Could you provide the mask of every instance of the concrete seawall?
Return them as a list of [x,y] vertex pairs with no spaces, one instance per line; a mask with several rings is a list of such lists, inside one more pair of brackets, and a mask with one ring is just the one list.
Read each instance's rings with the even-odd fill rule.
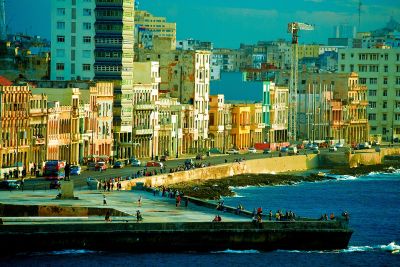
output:
[[1,225],[0,230],[1,247],[0,254],[5,254],[23,251],[36,251],[64,249],[77,249],[110,250],[135,252],[184,251],[210,251],[232,249],[255,249],[265,251],[279,249],[291,249],[312,250],[339,249],[346,248],[353,232],[347,228],[347,223],[340,221],[288,221],[286,222],[265,222],[261,224],[228,222],[213,223],[209,222],[187,223],[114,223],[110,224],[102,223],[95,223],[75,224],[71,223],[59,224]]
[[122,182],[122,187],[129,190],[139,182],[151,187],[164,186],[181,182],[189,182],[187,181],[202,179],[200,180],[218,179],[226,177],[230,177],[235,175],[246,174],[277,173],[295,171],[303,171],[316,168],[319,166],[319,160],[318,155],[314,154],[302,155],[282,157],[275,157],[251,160],[247,160],[240,162],[230,163],[202,168],[195,169],[173,173],[161,174]]

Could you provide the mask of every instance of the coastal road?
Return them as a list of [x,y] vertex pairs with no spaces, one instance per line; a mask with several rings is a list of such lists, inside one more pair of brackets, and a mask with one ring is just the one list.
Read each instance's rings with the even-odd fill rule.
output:
[[[144,165],[146,161],[142,161],[142,166],[138,167],[126,166],[121,169],[115,169],[109,168],[103,172],[83,170],[80,176],[71,176],[71,180],[73,180],[75,189],[87,189],[86,178],[91,177],[101,180],[118,177],[126,177],[131,176],[141,170],[145,169]],[[202,162],[206,164],[216,165],[225,163],[225,159],[228,162],[233,162],[237,159],[241,158],[246,160],[270,157],[278,157],[280,153],[275,151],[269,154],[264,154],[260,152],[256,153],[245,153],[230,155],[226,154],[214,155],[207,157],[203,160],[193,160],[196,163]],[[26,179],[24,189],[27,190],[49,190],[50,181],[48,181],[41,177],[38,178]],[[168,173],[170,168],[175,168],[183,165],[187,157],[177,159],[171,158],[164,163]],[[344,153],[344,148],[336,152],[330,152],[326,149],[321,149],[319,153]],[[160,167],[149,167],[146,169],[151,170],[156,169],[159,174]],[[304,154],[306,150],[300,150],[300,154]],[[287,153],[282,153],[282,156],[287,156]],[[313,151],[307,151],[308,155]]]

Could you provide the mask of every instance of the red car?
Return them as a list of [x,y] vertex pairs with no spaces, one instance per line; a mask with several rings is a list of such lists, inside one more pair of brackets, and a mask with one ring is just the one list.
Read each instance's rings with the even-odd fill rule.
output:
[[161,167],[164,165],[160,162],[152,161],[150,161],[146,163],[146,166],[149,167]]

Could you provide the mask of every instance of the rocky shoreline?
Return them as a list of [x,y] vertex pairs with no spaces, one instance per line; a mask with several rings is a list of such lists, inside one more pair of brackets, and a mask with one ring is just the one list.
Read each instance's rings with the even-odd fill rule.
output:
[[341,166],[333,166],[330,168],[326,168],[328,171],[328,175],[322,176],[318,174],[318,170],[313,170],[310,174],[310,172],[286,174],[247,174],[224,178],[216,180],[209,180],[203,181],[199,180],[195,180],[191,182],[178,183],[170,186],[171,189],[182,191],[189,196],[204,199],[218,199],[225,196],[234,196],[235,194],[232,189],[233,187],[256,186],[292,185],[301,182],[316,182],[331,179],[335,179],[329,176],[329,174],[342,175],[348,175],[357,176],[374,172],[384,172],[392,170],[391,168],[400,169],[400,163],[396,162],[394,163],[377,165],[363,166],[356,168],[352,168]]

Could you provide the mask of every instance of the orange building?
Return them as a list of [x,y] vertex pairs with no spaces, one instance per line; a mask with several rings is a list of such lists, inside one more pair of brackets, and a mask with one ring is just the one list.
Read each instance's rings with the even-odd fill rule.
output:
[[14,170],[18,166],[21,175],[22,169],[28,170],[29,165],[29,153],[30,147],[29,128],[30,124],[29,117],[29,103],[31,96],[31,89],[27,86],[0,86],[0,117],[1,123],[0,134],[1,138],[0,147],[0,158],[1,174],[3,179],[5,173]]

